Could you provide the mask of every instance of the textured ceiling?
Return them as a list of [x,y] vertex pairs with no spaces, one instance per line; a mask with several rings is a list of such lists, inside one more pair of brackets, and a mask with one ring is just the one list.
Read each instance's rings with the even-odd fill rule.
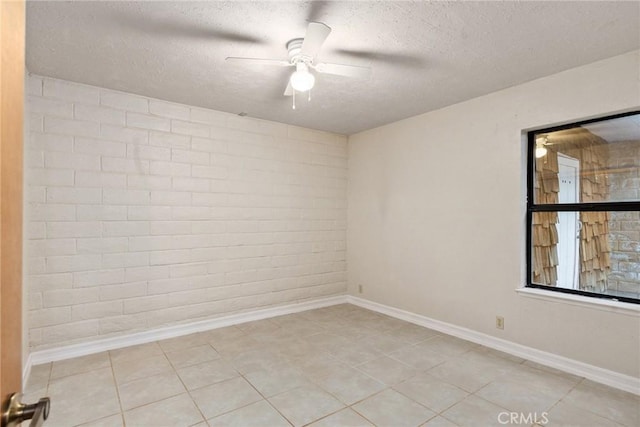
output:
[[[640,48],[640,2],[393,2],[389,1],[287,2],[29,2],[27,6],[27,65],[29,72],[198,106],[345,134],[358,132],[601,59]],[[308,20],[325,22],[333,30],[318,57],[318,61],[370,66],[374,70],[369,80],[364,81],[326,75],[318,75],[311,102],[299,96],[297,110],[291,110],[291,99],[282,96],[290,69],[225,63],[225,56],[238,56],[287,59],[285,42],[304,35]]]

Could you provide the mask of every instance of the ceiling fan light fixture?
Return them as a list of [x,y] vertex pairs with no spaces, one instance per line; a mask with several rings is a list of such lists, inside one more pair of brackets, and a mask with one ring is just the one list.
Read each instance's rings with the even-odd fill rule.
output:
[[293,89],[299,92],[305,92],[310,90],[314,86],[315,82],[315,77],[310,73],[307,65],[302,62],[296,63],[296,71],[291,75],[290,80],[291,85]]

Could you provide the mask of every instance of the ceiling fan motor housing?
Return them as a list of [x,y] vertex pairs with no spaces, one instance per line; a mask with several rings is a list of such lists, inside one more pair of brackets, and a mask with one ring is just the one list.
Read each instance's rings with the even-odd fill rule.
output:
[[297,38],[289,41],[286,46],[287,46],[288,54],[290,63],[295,65],[299,62],[303,62],[307,64],[311,64],[312,58],[305,56],[300,54],[302,46],[304,39],[302,38]]

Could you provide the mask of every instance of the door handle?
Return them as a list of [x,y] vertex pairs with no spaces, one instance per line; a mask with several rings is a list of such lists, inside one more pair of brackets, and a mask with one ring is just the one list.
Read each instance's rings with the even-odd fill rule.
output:
[[50,409],[50,399],[47,397],[41,398],[36,404],[25,404],[21,403],[22,393],[15,393],[10,396],[7,407],[2,413],[2,427],[16,427],[26,420],[31,420],[30,427],[39,427],[43,425],[44,421],[48,418]]

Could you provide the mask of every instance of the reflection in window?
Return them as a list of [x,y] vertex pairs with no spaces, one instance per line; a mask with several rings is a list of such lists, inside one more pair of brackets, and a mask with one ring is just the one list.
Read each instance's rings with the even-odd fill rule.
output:
[[550,287],[564,291],[622,298],[626,300],[640,300],[640,114],[634,113],[607,119],[529,133],[530,154],[528,219],[530,233],[529,246],[532,255],[529,259],[530,285]]

